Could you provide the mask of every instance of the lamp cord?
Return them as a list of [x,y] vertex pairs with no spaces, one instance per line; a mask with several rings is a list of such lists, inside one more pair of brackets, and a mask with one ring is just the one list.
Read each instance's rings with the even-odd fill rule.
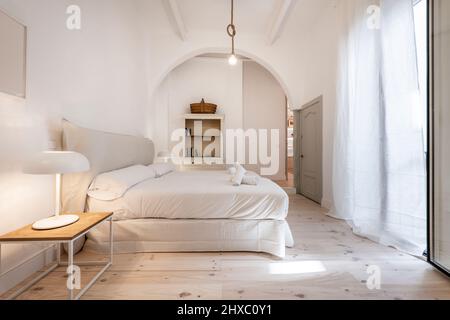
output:
[[227,27],[227,31],[228,35],[232,38],[232,53],[234,56],[235,52],[235,44],[236,28],[234,24],[234,0],[231,0],[231,22]]

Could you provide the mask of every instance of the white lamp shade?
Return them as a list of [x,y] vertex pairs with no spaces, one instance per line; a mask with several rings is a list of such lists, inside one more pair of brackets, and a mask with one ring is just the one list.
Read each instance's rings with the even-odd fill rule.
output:
[[79,153],[67,151],[47,151],[33,155],[25,164],[22,171],[27,174],[45,175],[71,173],[84,172],[90,170],[90,165],[88,159],[83,155]]

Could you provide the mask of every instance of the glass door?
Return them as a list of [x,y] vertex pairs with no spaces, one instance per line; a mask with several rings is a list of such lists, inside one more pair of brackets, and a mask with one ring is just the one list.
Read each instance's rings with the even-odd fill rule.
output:
[[429,195],[430,199],[429,222],[429,248],[428,257],[430,262],[442,271],[448,274],[450,269],[450,0],[445,0],[429,0],[430,52],[430,101],[429,105],[430,133],[430,150],[429,164],[430,168]]

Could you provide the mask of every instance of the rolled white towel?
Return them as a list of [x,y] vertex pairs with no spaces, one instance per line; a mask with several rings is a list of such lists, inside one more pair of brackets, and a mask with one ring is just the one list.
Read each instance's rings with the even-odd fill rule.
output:
[[249,173],[245,174],[242,180],[242,184],[248,185],[252,185],[255,186],[259,184],[260,180],[260,176],[256,174],[252,173]]
[[239,162],[236,162],[231,165],[229,165],[227,170],[228,172],[231,176],[230,180],[234,179],[233,178],[236,174],[239,168],[241,167],[247,172]]
[[236,170],[236,174],[232,177],[231,181],[234,187],[235,186],[240,186],[242,183],[242,181],[246,173],[246,171],[240,164],[239,166]]
[[237,170],[235,166],[232,166],[228,168],[228,173],[232,176],[234,176],[236,174]]

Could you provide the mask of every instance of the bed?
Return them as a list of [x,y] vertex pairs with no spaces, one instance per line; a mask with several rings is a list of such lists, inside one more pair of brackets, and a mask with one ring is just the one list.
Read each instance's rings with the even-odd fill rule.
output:
[[[232,186],[229,174],[225,171],[176,171],[158,178],[146,179],[133,186],[122,196],[113,200],[104,200],[88,194],[89,186],[98,174],[135,165],[152,165],[154,155],[153,144],[149,139],[105,133],[78,127],[65,121],[63,125],[63,149],[75,151],[85,154],[91,162],[91,170],[86,173],[63,176],[63,207],[65,212],[73,212],[88,211],[92,212],[107,211],[114,212],[114,230],[115,252],[122,253],[147,252],[241,251],[264,252],[280,257],[285,257],[285,248],[293,245],[293,240],[286,220],[289,202],[287,194],[278,185],[267,179],[262,178],[258,186]],[[108,243],[108,229],[100,225],[96,230],[88,234],[86,248],[97,251],[106,250]]]

